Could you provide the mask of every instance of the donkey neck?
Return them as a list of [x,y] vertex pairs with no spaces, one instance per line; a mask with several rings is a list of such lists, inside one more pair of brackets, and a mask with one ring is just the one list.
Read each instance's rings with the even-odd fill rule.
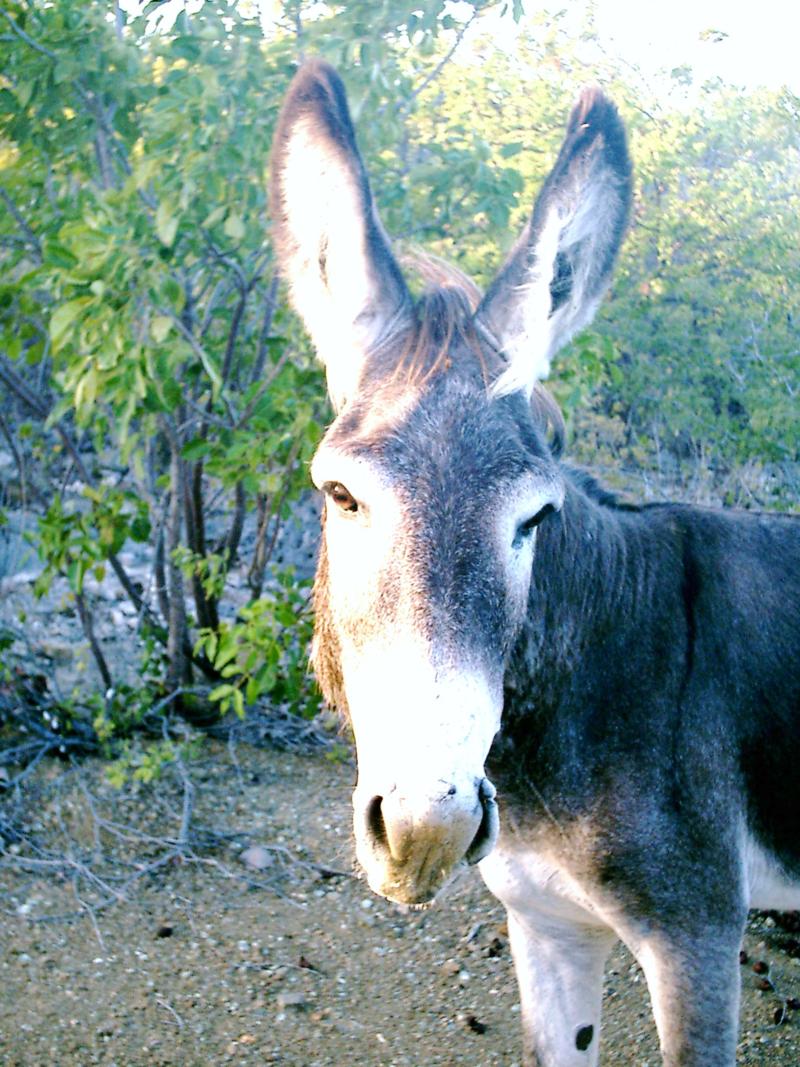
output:
[[538,714],[559,702],[559,691],[584,659],[589,645],[596,647],[606,634],[619,633],[621,619],[628,631],[644,635],[660,595],[657,579],[661,552],[681,554],[670,538],[660,538],[655,552],[643,510],[617,504],[614,499],[577,473],[565,468],[566,493],[563,510],[541,526],[534,563],[527,618],[510,663],[506,681],[512,700],[528,701],[525,695],[535,691]]
[[540,526],[526,619],[506,670],[503,720],[487,765],[493,780],[519,818],[539,820],[540,806],[531,803],[531,791],[547,797],[541,832],[550,833],[555,810],[561,823],[591,804],[593,784],[605,774],[606,755],[617,747],[640,743],[631,723],[637,721],[640,735],[646,724],[634,712],[646,692],[652,706],[653,692],[666,700],[678,695],[686,664],[687,638],[684,609],[681,518],[674,508],[629,508],[618,504],[590,481],[565,468],[566,493],[563,509]]

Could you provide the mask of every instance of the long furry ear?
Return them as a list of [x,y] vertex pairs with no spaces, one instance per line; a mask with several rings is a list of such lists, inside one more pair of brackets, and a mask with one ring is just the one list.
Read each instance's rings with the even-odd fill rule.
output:
[[280,114],[273,143],[271,166],[271,206],[278,263],[289,284],[292,302],[303,319],[327,372],[329,393],[337,411],[353,395],[367,354],[384,333],[410,312],[407,289],[377,215],[365,168],[358,150],[342,81],[330,65],[316,58],[305,63],[294,77]]
[[536,382],[547,376],[553,354],[592,319],[611,276],[613,264],[628,222],[632,192],[631,165],[624,128],[614,104],[595,88],[583,91],[572,111],[560,154],[534,206],[532,216],[503,267],[487,291],[475,317],[499,342],[509,365],[492,387],[496,395],[522,390],[530,394]]

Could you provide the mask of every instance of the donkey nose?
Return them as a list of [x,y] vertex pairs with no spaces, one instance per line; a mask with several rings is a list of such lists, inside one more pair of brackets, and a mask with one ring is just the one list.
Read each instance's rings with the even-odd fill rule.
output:
[[454,783],[442,782],[433,795],[412,797],[405,795],[395,786],[385,796],[375,795],[369,800],[364,811],[364,832],[373,854],[394,865],[414,865],[415,853],[454,853],[452,860],[464,858],[470,863],[477,863],[491,850],[497,837],[498,821],[494,787],[486,777],[460,787]]

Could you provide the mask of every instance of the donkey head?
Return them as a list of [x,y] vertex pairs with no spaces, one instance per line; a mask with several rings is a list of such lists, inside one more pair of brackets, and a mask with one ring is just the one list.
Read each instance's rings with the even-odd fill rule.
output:
[[359,779],[353,796],[357,853],[374,890],[409,904],[429,902],[457,864],[478,861],[492,848],[499,827],[493,789],[483,767],[501,722],[505,665],[527,613],[538,524],[563,503],[564,488],[531,401],[555,351],[590,320],[607,284],[628,215],[631,179],[624,131],[614,107],[597,91],[584,92],[572,113],[563,147],[521,237],[482,301],[469,282],[455,276],[413,301],[377,215],[339,77],[323,62],[304,64],[292,83],[276,131],[272,164],[272,202],[279,262],[327,373],[329,393],[337,415],[312,461],[312,479],[325,496],[322,544],[315,592],[317,613],[313,660],[325,697],[350,716],[357,747]]

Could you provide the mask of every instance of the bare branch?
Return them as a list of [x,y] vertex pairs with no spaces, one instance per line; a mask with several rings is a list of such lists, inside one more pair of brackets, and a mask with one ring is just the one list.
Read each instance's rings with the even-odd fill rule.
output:
[[185,649],[188,639],[183,574],[174,554],[180,545],[181,521],[181,505],[184,492],[184,465],[180,455],[179,442],[164,420],[163,424],[166,430],[170,448],[170,495],[168,516],[166,524],[166,568],[169,591],[169,611],[167,645],[168,666],[165,684],[169,690],[176,690],[188,680],[189,664]]
[[[289,491],[290,480],[288,476],[295,464],[302,440],[298,437],[293,442],[284,468],[285,476],[282,480],[282,490],[270,507],[265,495],[259,498],[259,521],[255,548],[247,578],[253,599],[258,599],[262,591],[265,570],[274,550],[280,528],[280,513]],[[266,539],[271,521],[273,524],[272,533],[268,544]]]
[[18,26],[12,17],[7,11],[0,9],[0,15],[4,16],[9,23],[15,34],[31,48],[53,60],[57,60],[57,55],[49,49],[37,42]]
[[273,275],[266,295],[263,318],[259,336],[259,341],[257,353],[253,368],[252,379],[253,383],[260,380],[263,375],[274,314],[277,303],[277,297],[279,278],[277,271]]
[[155,993],[155,1000],[158,1005],[169,1012],[174,1019],[179,1030],[184,1028],[184,1021],[178,1013],[165,998]]
[[41,244],[38,237],[26,220],[5,188],[0,187],[0,197],[4,202],[9,212],[17,223],[24,235],[26,243],[32,250],[37,261],[41,263],[43,258]]
[[79,592],[74,595],[82,627],[89,644],[104,685],[106,692],[113,689],[113,681],[106,661],[94,631],[93,620],[83,593]]
[[10,427],[2,411],[0,411],[0,430],[10,449],[16,465],[19,477],[20,491],[20,502],[23,513],[26,511],[28,493],[24,459],[18,448]]
[[221,539],[216,548],[217,553],[227,553],[228,567],[232,565],[236,557],[243,532],[247,498],[243,484],[239,481],[234,488],[234,507],[231,525],[227,535]]
[[233,363],[233,358],[247,302],[248,291],[246,288],[241,294],[234,311],[228,336],[221,374],[223,386],[229,384]]
[[[432,82],[436,80],[454,55],[466,34],[478,15],[477,8],[462,26],[458,32],[452,45],[437,65],[410,94],[407,101],[399,111],[399,116],[404,117],[410,113],[417,98]],[[384,112],[388,105],[384,104],[380,111]]]
[[186,849],[190,846],[190,832],[194,803],[195,789],[190,777],[186,766],[179,752],[175,756],[175,765],[181,780],[183,790],[181,819],[177,842],[179,848]]

